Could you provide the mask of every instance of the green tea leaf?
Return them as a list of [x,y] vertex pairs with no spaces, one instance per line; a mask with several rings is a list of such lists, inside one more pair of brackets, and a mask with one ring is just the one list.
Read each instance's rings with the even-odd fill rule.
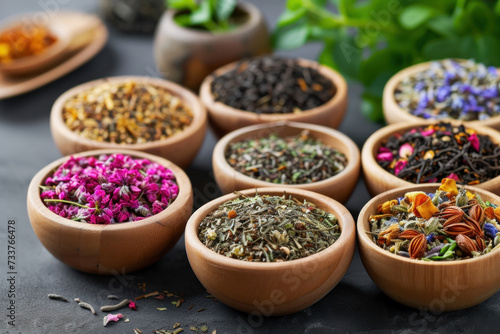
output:
[[198,5],[197,6],[196,0],[167,0],[167,7],[170,8],[180,10],[184,10],[189,9],[187,10],[192,10],[196,9]]
[[217,0],[215,6],[215,12],[217,17],[219,21],[226,21],[232,14],[236,6],[237,2],[237,0]]
[[288,0],[286,4],[286,8],[292,11],[295,11],[303,7],[303,1],[301,0]]
[[189,26],[191,23],[191,14],[179,14],[174,17],[175,22],[179,25],[182,26]]
[[307,40],[309,32],[309,27],[304,24],[289,27],[281,28],[276,31],[274,37],[274,47],[278,49],[282,49],[284,50],[297,48],[305,44]]
[[434,9],[426,6],[418,5],[412,5],[405,8],[399,17],[399,23],[405,28],[411,30],[416,28],[420,26],[438,14]]
[[283,27],[294,23],[304,17],[308,10],[304,7],[302,7],[297,10],[293,11],[287,9],[282,13],[278,19],[277,23],[277,27]]

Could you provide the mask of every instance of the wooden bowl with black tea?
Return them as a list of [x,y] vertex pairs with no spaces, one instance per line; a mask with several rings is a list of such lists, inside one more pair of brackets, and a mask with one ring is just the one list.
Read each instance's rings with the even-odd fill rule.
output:
[[[347,107],[347,85],[345,79],[337,72],[312,60],[300,59],[291,59],[283,60],[296,62],[295,69],[302,68],[308,73],[313,69],[332,87],[333,96],[320,105],[302,110],[296,107],[297,101],[290,105],[291,111],[284,113],[282,106],[292,103],[288,99],[300,97],[303,104],[312,99],[315,94],[324,94],[327,90],[325,86],[311,80],[308,75],[297,74],[297,78],[287,78],[286,82],[280,82],[281,79],[273,79],[274,81],[271,86],[263,87],[255,87],[254,82],[259,77],[272,74],[268,73],[255,74],[255,79],[251,79],[243,84],[252,92],[243,94],[242,97],[255,101],[253,107],[258,109],[253,111],[233,107],[229,104],[219,101],[214,97],[213,84],[217,77],[228,75],[228,72],[234,71],[238,73],[246,70],[248,61],[253,62],[260,61],[258,57],[236,62],[221,67],[205,78],[200,89],[200,97],[208,112],[210,124],[217,136],[221,137],[234,130],[251,125],[281,121],[288,121],[308,123],[322,125],[334,128],[338,128],[344,117]],[[281,88],[289,96],[280,100],[282,94],[274,95],[275,91],[272,85],[286,85],[289,81],[290,85]],[[277,112],[265,113],[258,111],[267,103],[267,109],[276,108]],[[227,82],[228,89],[233,89],[237,83]],[[235,98],[238,94],[234,92],[226,96],[230,99]],[[287,87],[295,87],[295,91],[289,92]]]
[[173,247],[182,235],[187,221],[192,212],[193,198],[191,184],[189,179],[182,169],[171,162],[160,157],[141,152],[126,150],[97,150],[75,154],[74,157],[97,157],[104,154],[108,155],[115,153],[125,154],[137,159],[147,159],[153,163],[157,163],[169,169],[173,172],[179,191],[177,196],[167,208],[156,214],[137,221],[106,224],[93,224],[64,218],[53,212],[42,202],[40,187],[45,181],[62,164],[67,161],[69,157],[64,157],[53,162],[41,169],[32,179],[28,189],[27,198],[28,215],[34,232],[44,247],[56,258],[72,268],[92,274],[110,275],[114,273],[133,272],[147,267],[158,261],[167,251]]
[[194,273],[210,294],[228,306],[247,313],[263,311],[261,305],[266,305],[266,316],[283,315],[298,312],[317,302],[332,290],[344,276],[352,260],[355,244],[355,227],[353,219],[348,210],[335,200],[313,192],[299,189],[287,189],[277,187],[271,188],[250,189],[241,191],[244,196],[264,195],[279,196],[292,196],[301,203],[305,200],[313,204],[318,208],[332,214],[337,218],[341,233],[339,238],[327,248],[307,257],[279,262],[252,262],[228,257],[217,253],[203,244],[198,235],[201,221],[210,213],[226,202],[237,198],[239,194],[229,194],[211,201],[200,208],[193,214],[186,225],[185,236],[186,249],[189,261]]
[[[437,124],[440,122],[421,120],[417,122],[407,123],[398,123],[386,126],[373,133],[366,141],[361,151],[361,161],[364,177],[364,181],[370,193],[374,196],[389,190],[401,187],[405,187],[417,184],[410,182],[396,176],[381,166],[377,161],[377,155],[381,146],[386,143],[389,138],[395,135],[403,134],[415,128],[424,128],[430,125]],[[455,126],[463,125],[467,129],[473,130],[479,135],[488,136],[492,143],[497,145],[497,155],[500,150],[500,133],[494,129],[476,123],[455,121],[445,121]],[[473,185],[477,187],[494,193],[500,196],[500,175],[486,181]],[[459,167],[463,166],[463,162],[456,160],[453,165]],[[419,157],[421,163],[425,163],[423,157]],[[422,143],[419,148],[427,147]],[[446,161],[443,161],[442,165],[446,166]],[[439,169],[429,169],[431,172]],[[480,168],[482,163],[477,166]],[[434,182],[440,182],[440,179]],[[439,164],[436,160],[435,164]],[[442,177],[447,177],[447,174]],[[425,182],[420,184],[426,184]]]
[[[390,190],[375,197],[365,205],[358,216],[357,225],[357,235],[360,255],[364,266],[373,281],[387,296],[404,305],[417,309],[440,313],[446,311],[462,310],[476,305],[486,300],[499,291],[500,287],[500,250],[494,250],[489,253],[477,257],[460,260],[444,261],[426,261],[409,258],[394,254],[382,248],[374,242],[369,234],[370,230],[369,216],[377,214],[377,209],[382,203],[404,196],[407,192],[421,191],[434,194],[440,185],[435,183],[408,186]],[[479,194],[484,202],[489,201],[500,205],[500,197],[488,191],[475,187],[465,187],[469,191]]]
[[[278,184],[284,189],[302,189],[316,192],[332,198],[342,203],[346,202],[355,188],[360,172],[360,153],[356,145],[350,138],[338,131],[324,126],[293,122],[278,122],[261,124],[245,127],[229,133],[219,140],[213,151],[212,163],[215,179],[222,192],[226,194],[237,190],[279,186],[270,180],[266,181],[263,177],[270,173],[275,174],[275,181],[281,181],[277,174],[281,172],[287,175],[286,182],[291,183],[293,175],[299,175],[308,183],[292,184]],[[229,163],[227,155],[231,146],[246,141],[252,141],[269,138],[270,135],[276,135],[280,139],[290,138],[291,142],[297,142],[302,136],[307,132],[307,138],[304,142],[304,151],[312,151],[313,145],[306,140],[310,139],[321,142],[322,148],[316,144],[314,151],[311,155],[298,158],[294,161],[293,155],[300,153],[295,150],[301,148],[296,146],[294,151],[287,154],[288,158],[275,158],[283,154],[283,150],[276,148],[271,153],[267,151],[260,155],[269,157],[257,168],[260,179],[244,174],[245,170],[253,166],[238,170]],[[327,157],[333,161],[335,156],[334,150],[343,155],[343,159],[346,163],[343,169],[328,177],[314,182],[310,182],[313,178],[323,175],[320,164],[327,165]],[[313,161],[312,156],[317,156],[318,149],[322,155],[328,150],[332,155],[319,156]],[[306,160],[311,160],[313,164],[307,167],[301,166]],[[243,153],[234,152],[238,159],[242,159]],[[280,166],[271,164],[277,164],[277,160],[282,161]],[[329,167],[333,171],[332,162]],[[246,163],[253,164],[248,160]]]
[[[51,132],[56,145],[64,156],[93,149],[108,149],[117,150],[126,149],[140,151],[160,156],[173,162],[183,168],[187,168],[194,159],[204,140],[207,123],[206,109],[195,94],[177,84],[158,78],[131,76],[124,76],[100,79],[82,84],[67,91],[56,100],[52,108],[50,120]],[[190,115],[179,109],[184,107],[190,111]],[[90,106],[85,106],[81,100],[89,101]],[[99,92],[100,87],[107,87],[103,92]],[[175,114],[169,110],[175,110]]]

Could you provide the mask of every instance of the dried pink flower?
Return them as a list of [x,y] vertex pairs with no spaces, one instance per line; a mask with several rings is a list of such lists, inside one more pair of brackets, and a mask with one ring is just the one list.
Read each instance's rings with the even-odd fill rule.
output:
[[394,172],[396,176],[400,173],[403,168],[407,165],[408,161],[406,160],[399,160],[396,164],[394,168]]

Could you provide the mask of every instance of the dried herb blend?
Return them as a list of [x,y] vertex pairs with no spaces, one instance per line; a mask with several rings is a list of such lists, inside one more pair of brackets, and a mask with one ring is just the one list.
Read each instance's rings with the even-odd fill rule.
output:
[[60,216],[69,219],[94,224],[105,224],[136,221],[156,214],[164,210],[177,197],[179,190],[172,171],[157,163],[144,159],[135,159],[127,155],[114,154],[95,157],[71,157],[56,170],[41,186],[41,198],[49,209]]
[[42,54],[46,49],[57,41],[57,38],[46,28],[42,26],[32,25],[21,25],[10,29],[0,34],[0,63],[9,63],[16,59],[23,58],[29,56]]
[[274,134],[258,139],[243,140],[229,145],[225,155],[228,163],[239,172],[256,179],[274,183],[289,184],[306,184],[323,180],[337,174],[343,170],[347,164],[347,159],[343,153],[325,145],[319,140],[311,137],[309,131],[305,130],[300,134],[292,137],[281,138]]
[[484,182],[500,175],[500,146],[492,141],[488,136],[478,134],[473,130],[461,125],[453,125],[449,123],[440,122],[436,124],[412,129],[406,133],[393,135],[386,140],[379,149],[376,159],[379,165],[394,175],[408,182],[417,183],[436,182],[443,178],[454,178],[458,183],[471,185]]
[[394,96],[399,106],[413,115],[427,119],[436,119],[451,118],[469,121],[474,120],[483,120],[500,115],[500,101],[499,90],[500,80],[495,67],[487,67],[483,64],[477,63],[472,60],[460,62],[448,59],[432,63],[429,69],[403,79],[395,90]]
[[67,101],[64,106],[63,113],[63,118],[67,126],[73,131],[83,137],[101,142],[108,142],[122,144],[138,144],[165,139],[181,132],[192,123],[193,117],[191,110],[180,98],[172,94],[165,88],[144,83],[137,83],[132,81],[117,83],[107,82],[90,89],[81,92]]
[[311,203],[305,201],[302,203],[294,198],[283,196],[256,195],[252,197],[243,196],[225,203],[205,217],[200,224],[199,231],[199,238],[207,247],[221,255],[245,261],[258,262],[281,262],[306,257],[324,250],[335,242],[340,237],[340,228],[334,215],[317,208]]
[[495,204],[483,201],[479,195],[462,189],[458,190],[454,179],[443,179],[440,187],[433,195],[418,191],[405,193],[404,197],[388,201],[378,206],[377,214],[369,217],[371,229],[370,234],[374,242],[387,251],[401,256],[428,261],[459,260],[484,255],[500,248],[500,208]]
[[320,106],[330,100],[336,94],[336,89],[331,80],[325,77],[315,68],[304,67],[298,64],[297,60],[273,56],[267,56],[243,61],[238,64],[236,68],[220,76],[214,78],[211,88],[214,99],[234,108],[251,112],[268,114],[277,113],[299,113]]

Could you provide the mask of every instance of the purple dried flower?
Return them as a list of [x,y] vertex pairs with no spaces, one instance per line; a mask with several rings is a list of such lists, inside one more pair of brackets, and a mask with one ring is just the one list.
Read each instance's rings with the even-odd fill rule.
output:
[[495,238],[496,234],[500,232],[499,231],[493,224],[489,223],[485,223],[483,228],[486,235],[487,236],[491,238],[491,239]]

